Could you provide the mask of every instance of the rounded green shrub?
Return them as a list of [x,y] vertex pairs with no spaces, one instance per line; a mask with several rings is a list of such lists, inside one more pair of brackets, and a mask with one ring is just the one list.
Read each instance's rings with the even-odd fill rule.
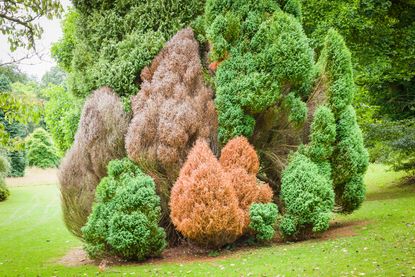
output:
[[329,222],[334,204],[334,194],[331,181],[324,175],[320,173],[320,168],[306,156],[298,152],[293,155],[291,161],[283,173],[281,187],[281,198],[284,203],[285,211],[280,226],[282,234],[287,237],[300,237],[305,233],[310,232],[322,232],[329,228]]
[[143,173],[133,162],[126,158],[112,161],[108,164],[108,176],[102,179],[96,190],[96,203],[86,225],[82,229],[85,242],[85,248],[89,255],[94,258],[109,255],[116,255],[129,260],[143,260],[149,257],[158,256],[166,246],[165,232],[158,224],[161,216],[160,199],[156,194],[154,181],[148,176]]
[[59,162],[57,151],[53,143],[50,135],[47,131],[42,128],[37,128],[27,139],[26,144],[27,154],[27,158],[29,166],[34,166],[42,168],[47,168],[56,167]]
[[10,192],[7,187],[5,182],[5,178],[6,178],[10,170],[10,164],[6,156],[0,155],[0,201],[3,201],[7,199],[10,194]]
[[275,235],[275,229],[276,221],[278,214],[278,209],[275,203],[255,203],[250,206],[249,214],[250,216],[250,222],[249,227],[254,231],[256,238],[260,241],[265,241],[272,240]]
[[6,185],[4,181],[4,179],[0,181],[0,202],[3,201],[4,201],[9,197],[10,193],[10,192]]

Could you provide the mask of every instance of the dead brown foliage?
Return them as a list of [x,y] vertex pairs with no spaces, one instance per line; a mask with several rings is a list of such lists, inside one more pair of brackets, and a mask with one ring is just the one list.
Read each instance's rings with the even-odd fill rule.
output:
[[212,97],[213,92],[204,82],[201,61],[199,55],[199,46],[191,29],[185,29],[180,31],[171,39],[154,59],[149,67],[144,68],[140,76],[142,81],[141,90],[132,100],[133,118],[130,124],[126,138],[126,147],[129,158],[136,162],[148,175],[152,176],[156,183],[157,191],[161,198],[161,206],[163,211],[161,224],[166,230],[170,243],[175,244],[178,238],[170,220],[170,212],[168,207],[171,186],[176,180],[180,170],[191,148],[197,139],[203,139],[208,142],[213,149],[217,148],[217,115]]
[[172,38],[155,58],[150,66],[143,69],[141,76],[142,83],[140,92],[132,99],[132,105],[134,116],[128,130],[126,141],[126,146],[129,157],[134,161],[138,161],[144,158],[147,160],[156,161],[170,171],[178,171],[186,158],[188,153],[198,138],[202,138],[210,143],[216,144],[217,128],[217,117],[212,96],[212,90],[204,84],[202,69],[199,53],[199,46],[191,29],[183,29]]
[[225,244],[233,242],[248,229],[249,221],[249,208],[252,203],[261,202],[270,202],[272,198],[272,190],[268,185],[257,181],[256,176],[258,169],[258,158],[253,148],[245,138],[236,138],[228,142],[224,148],[219,162],[205,141],[198,140],[188,157],[180,172],[179,177],[172,189],[170,201],[171,215],[172,220],[177,229],[186,237],[198,244],[207,247],[219,247]]
[[124,145],[124,138],[127,128],[129,119],[123,108],[122,104],[118,96],[109,88],[104,87],[95,91],[86,101],[83,108],[79,125],[72,148],[67,152],[61,163],[58,176],[60,185],[64,220],[69,230],[78,237],[83,237],[80,229],[85,223],[90,212],[95,193],[95,189],[101,178],[106,175],[106,166],[110,160],[124,157],[126,155]]

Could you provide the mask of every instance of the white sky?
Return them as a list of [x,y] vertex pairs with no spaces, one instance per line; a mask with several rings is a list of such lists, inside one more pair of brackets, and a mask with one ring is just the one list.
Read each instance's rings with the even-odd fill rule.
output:
[[[53,43],[59,40],[62,36],[61,23],[60,25],[61,19],[48,20],[45,18],[41,18],[38,22],[43,28],[43,34],[40,40],[36,40],[36,46],[42,57],[42,59],[36,56],[23,61],[18,64],[20,70],[40,80],[44,73],[48,71],[52,66],[57,65],[50,55],[50,48]],[[18,59],[27,55],[28,51],[25,49],[18,49],[14,52],[10,52],[10,47],[6,36],[0,34],[0,61],[5,62],[12,60],[11,55],[14,59]],[[69,0],[62,0],[61,2],[66,11],[71,4]]]

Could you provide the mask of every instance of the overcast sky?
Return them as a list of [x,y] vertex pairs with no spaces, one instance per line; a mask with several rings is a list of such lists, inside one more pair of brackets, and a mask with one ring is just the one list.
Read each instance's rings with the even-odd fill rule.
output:
[[[40,80],[44,73],[48,71],[53,66],[56,64],[50,55],[50,49],[51,45],[62,37],[61,24],[60,25],[61,19],[48,20],[45,18],[41,18],[38,22],[40,23],[44,31],[41,39],[36,41],[36,47],[42,55],[42,59],[36,56],[30,59],[21,62],[18,66],[20,70]],[[0,35],[0,59],[3,63],[11,60],[10,55],[16,59],[23,57],[29,52],[24,49],[18,49],[14,52],[10,52],[10,47],[7,40],[7,37]],[[66,11],[71,4],[69,0],[62,0],[61,2]]]

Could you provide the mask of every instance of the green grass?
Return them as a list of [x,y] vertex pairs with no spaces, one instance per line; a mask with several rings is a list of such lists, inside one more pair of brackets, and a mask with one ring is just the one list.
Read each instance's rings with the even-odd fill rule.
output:
[[[201,262],[142,264],[107,268],[106,274],[117,276],[122,275],[131,275],[146,276],[150,275],[167,276],[205,276],[209,275],[222,276],[275,276],[279,274],[289,276],[364,276],[415,276],[415,185],[399,186],[398,181],[404,174],[393,172],[388,172],[385,167],[378,165],[371,165],[366,176],[366,182],[368,189],[367,199],[360,210],[349,216],[336,216],[335,221],[345,224],[352,224],[357,221],[367,221],[366,225],[359,224],[354,227],[357,235],[350,237],[341,237],[325,241],[313,240],[297,243],[275,245],[251,250],[237,251],[232,255]],[[99,272],[96,266],[66,267],[55,262],[70,249],[82,244],[64,228],[61,216],[58,190],[55,185],[43,185],[11,188],[11,197],[5,202],[0,203],[0,276],[50,276],[54,275],[61,276],[95,275]]]

